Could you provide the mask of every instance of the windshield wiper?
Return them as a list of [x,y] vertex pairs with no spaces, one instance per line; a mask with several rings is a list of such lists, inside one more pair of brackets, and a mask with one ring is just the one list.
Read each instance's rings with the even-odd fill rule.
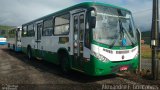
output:
[[114,46],[117,41],[119,36],[121,35],[117,33],[119,32],[117,32],[116,36],[115,34],[116,38],[113,43],[109,46],[110,49]]
[[[118,39],[120,37],[121,33],[124,33],[122,31],[123,28],[121,27],[121,25],[119,24],[120,27],[120,30],[116,33],[116,35],[115,35],[117,38],[114,40],[114,42],[109,46],[109,48],[112,48],[119,39]],[[120,22],[119,22],[120,23]]]
[[114,43],[118,42],[116,41],[120,39],[118,39],[120,35],[124,34],[124,31],[131,42],[132,43],[132,47],[136,46],[135,45],[134,41],[132,40],[128,32],[127,30],[126,32],[126,29],[123,25],[121,21],[119,19],[119,24],[120,28],[119,33],[118,31],[116,35],[117,37],[111,45],[111,46],[108,47],[111,48],[116,44]]
[[135,42],[132,40],[130,35],[126,29],[123,25],[121,21],[122,20],[119,20],[120,24],[120,26],[122,29],[123,30],[124,30],[127,36],[131,42],[133,47],[135,46]]

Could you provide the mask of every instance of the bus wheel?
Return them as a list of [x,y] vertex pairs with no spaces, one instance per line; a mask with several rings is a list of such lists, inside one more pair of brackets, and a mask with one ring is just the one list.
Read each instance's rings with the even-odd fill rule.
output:
[[13,45],[13,51],[17,51],[15,49],[15,45]]
[[28,48],[27,51],[27,55],[29,60],[33,59],[32,58],[32,55],[31,48]]
[[61,62],[60,63],[61,68],[64,74],[65,72],[66,74],[69,73],[70,70],[69,65],[69,59],[67,54],[61,54],[63,55],[59,55],[61,56],[60,59]]
[[10,44],[8,42],[8,48],[10,48]]

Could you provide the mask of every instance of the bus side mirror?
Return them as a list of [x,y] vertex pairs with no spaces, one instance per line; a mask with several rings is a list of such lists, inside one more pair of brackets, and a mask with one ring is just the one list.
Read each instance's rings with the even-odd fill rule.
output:
[[95,28],[96,24],[96,17],[95,16],[91,16],[90,21],[90,28]]
[[137,31],[137,35],[139,43],[141,43],[141,32],[139,28],[137,28],[136,31]]

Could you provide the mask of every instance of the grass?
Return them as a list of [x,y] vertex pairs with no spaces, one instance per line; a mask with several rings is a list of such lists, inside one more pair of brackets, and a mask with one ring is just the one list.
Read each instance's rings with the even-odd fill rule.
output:
[[8,30],[12,28],[14,27],[12,26],[10,26],[0,25],[0,30]]
[[149,45],[147,45],[143,44],[141,47],[141,57],[144,58],[151,58],[151,49]]
[[[143,60],[144,58],[147,59],[151,59],[151,50],[150,45],[147,45],[145,44],[141,46],[141,56]],[[160,60],[160,54],[159,52],[158,57]]]

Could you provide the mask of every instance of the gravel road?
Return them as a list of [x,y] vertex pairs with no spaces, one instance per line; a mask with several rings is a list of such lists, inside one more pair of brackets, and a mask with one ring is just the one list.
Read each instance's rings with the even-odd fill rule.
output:
[[[110,75],[98,77],[94,77],[88,76],[78,72],[74,71],[67,75],[62,73],[60,67],[42,60],[37,60],[37,59],[30,61],[27,58],[23,53],[17,53],[10,50],[5,47],[7,46],[0,46],[0,90],[27,90],[33,89],[36,90],[46,90],[50,89],[63,90],[69,89],[76,90],[81,90],[88,89],[93,90],[100,89],[98,90],[105,89],[128,89],[145,88],[145,90],[148,84],[150,88],[157,89],[159,89],[160,82],[159,80],[155,81],[140,77],[141,76],[133,74],[129,74],[118,75]],[[144,86],[144,87],[141,85],[146,85]],[[10,88],[12,89],[7,89]]]

